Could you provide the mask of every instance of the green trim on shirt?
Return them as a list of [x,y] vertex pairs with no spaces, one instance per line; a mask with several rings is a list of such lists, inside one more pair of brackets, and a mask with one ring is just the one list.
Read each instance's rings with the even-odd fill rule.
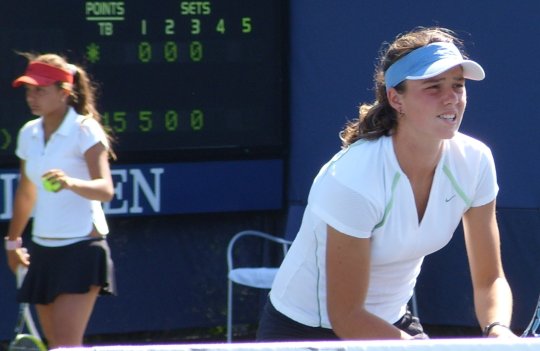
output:
[[395,173],[392,183],[391,191],[391,195],[389,203],[386,205],[384,213],[383,218],[379,223],[375,225],[374,229],[376,229],[380,227],[384,224],[389,213],[393,206],[394,201],[395,187],[396,189],[398,183],[401,176],[402,175],[398,172]]
[[457,181],[446,164],[444,165],[443,166],[443,170],[449,179],[453,187],[457,193],[463,200],[469,208],[472,204],[472,201],[465,193],[460,187]]

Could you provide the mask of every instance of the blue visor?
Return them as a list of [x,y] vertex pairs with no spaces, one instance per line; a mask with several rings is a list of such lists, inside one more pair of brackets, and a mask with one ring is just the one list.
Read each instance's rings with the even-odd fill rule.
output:
[[462,65],[465,79],[480,80],[484,79],[485,75],[483,68],[477,63],[473,61],[464,59],[459,50],[453,43],[445,42],[435,42],[419,48],[412,51],[391,65],[385,73],[385,83],[387,89],[394,87],[405,80],[417,80],[430,78],[438,75],[456,66]]

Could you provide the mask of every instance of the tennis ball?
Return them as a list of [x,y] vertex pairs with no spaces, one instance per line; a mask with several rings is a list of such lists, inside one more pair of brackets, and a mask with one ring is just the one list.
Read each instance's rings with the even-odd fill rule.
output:
[[46,190],[51,192],[55,192],[60,189],[61,185],[59,182],[51,181],[43,177],[42,182],[45,189]]

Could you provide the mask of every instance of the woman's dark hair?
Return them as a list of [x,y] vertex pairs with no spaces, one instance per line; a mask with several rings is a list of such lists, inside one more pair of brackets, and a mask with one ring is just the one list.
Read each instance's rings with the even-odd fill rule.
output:
[[[397,113],[388,101],[387,96],[384,76],[387,69],[395,62],[412,51],[420,47],[436,42],[451,42],[460,48],[462,44],[453,31],[444,28],[434,27],[428,28],[420,27],[406,33],[398,35],[392,44],[383,44],[374,75],[375,100],[372,104],[364,103],[359,106],[359,117],[348,122],[340,133],[340,137],[342,141],[342,146],[346,147],[360,139],[374,140],[382,136],[386,136],[390,135],[394,132],[397,125]],[[394,88],[400,93],[405,92],[405,85],[403,81]]]

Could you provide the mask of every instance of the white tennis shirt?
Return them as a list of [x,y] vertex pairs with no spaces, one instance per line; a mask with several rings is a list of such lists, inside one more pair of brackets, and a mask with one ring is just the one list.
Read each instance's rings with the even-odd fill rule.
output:
[[[108,228],[102,207],[100,202],[87,199],[69,190],[62,190],[57,193],[46,191],[42,185],[41,176],[50,169],[61,169],[70,177],[91,180],[84,156],[85,152],[94,145],[101,142],[108,148],[108,143],[105,133],[97,121],[77,114],[71,106],[58,130],[52,134],[48,142],[44,143],[43,116],[26,123],[19,132],[16,154],[20,159],[25,160],[25,172],[27,176],[37,187],[37,194],[32,231],[34,241],[44,246],[58,246],[77,241],[89,235],[92,229],[92,224],[96,226],[98,232],[104,235],[108,233]],[[72,240],[57,240],[59,239],[74,239]]]
[[277,310],[292,319],[305,325],[331,328],[327,313],[325,264],[327,224],[344,233],[359,238],[371,238],[372,250],[369,284],[365,305],[365,309],[390,323],[395,323],[404,313],[420,271],[424,256],[440,249],[449,242],[463,215],[468,208],[484,205],[495,199],[498,191],[494,162],[490,149],[479,141],[458,132],[451,140],[445,140],[441,159],[436,169],[428,202],[423,219],[419,224],[413,192],[407,176],[401,170],[396,158],[391,137],[382,137],[374,141],[361,140],[335,155],[320,171],[313,183],[300,230],[275,279],[270,295],[271,301]]

